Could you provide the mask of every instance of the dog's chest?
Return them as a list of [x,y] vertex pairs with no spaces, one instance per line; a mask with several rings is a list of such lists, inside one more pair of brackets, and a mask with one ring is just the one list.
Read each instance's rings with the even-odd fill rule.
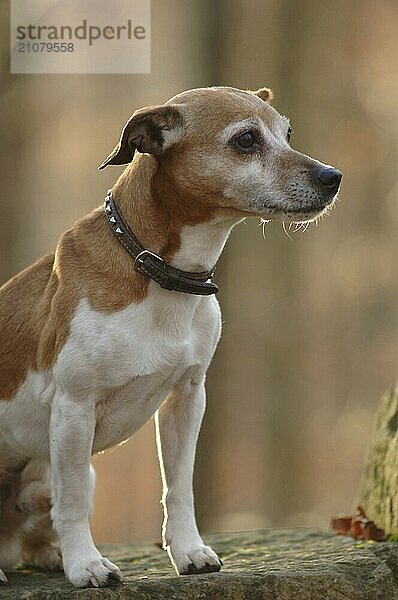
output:
[[201,360],[199,342],[201,324],[196,311],[197,304],[200,300],[196,298],[187,298],[177,299],[168,294],[165,298],[155,290],[143,302],[130,305],[122,310],[110,313],[101,313],[90,307],[86,300],[81,301],[71,324],[71,334],[57,361],[56,372],[62,379],[65,374],[69,380],[72,373],[75,380],[81,375],[86,381],[88,374],[97,389],[121,387],[138,377],[163,373],[166,377],[170,369],[176,369],[182,362],[188,366]]

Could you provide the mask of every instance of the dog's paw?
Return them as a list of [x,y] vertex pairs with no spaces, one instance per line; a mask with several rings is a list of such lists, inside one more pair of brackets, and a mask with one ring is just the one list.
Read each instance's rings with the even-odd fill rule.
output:
[[209,546],[201,545],[189,549],[185,549],[168,547],[168,552],[174,566],[178,574],[182,575],[186,575],[208,573],[221,571],[222,561],[212,549]]
[[86,562],[78,562],[70,564],[64,564],[64,569],[67,577],[73,585],[80,588],[92,586],[96,588],[112,586],[121,583],[122,579],[121,573],[118,567],[105,558],[100,555],[98,557]]
[[2,570],[0,568],[0,584],[4,584],[8,583],[8,580],[6,576]]
[[30,550],[24,554],[24,560],[25,564],[45,570],[54,571],[58,571],[62,570],[62,558],[59,550],[55,545],[48,543],[42,543],[28,549]]

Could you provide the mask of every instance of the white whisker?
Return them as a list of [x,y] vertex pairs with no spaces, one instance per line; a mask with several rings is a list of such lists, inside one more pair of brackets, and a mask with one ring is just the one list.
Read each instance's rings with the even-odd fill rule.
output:
[[265,241],[266,238],[265,231],[266,225],[270,222],[269,220],[261,219],[259,225],[258,223],[258,227],[262,226],[262,236]]
[[292,240],[292,238],[287,229],[286,228],[286,224],[283,220],[282,225],[282,227],[285,233],[290,240]]

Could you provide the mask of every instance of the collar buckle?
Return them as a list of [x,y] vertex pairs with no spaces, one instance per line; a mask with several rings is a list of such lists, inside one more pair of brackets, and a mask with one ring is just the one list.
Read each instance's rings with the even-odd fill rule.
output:
[[149,256],[156,263],[158,267],[164,270],[166,265],[164,259],[152,252],[146,249],[144,249],[135,257],[134,262],[134,267],[139,271],[146,274],[144,267],[144,262],[145,258]]

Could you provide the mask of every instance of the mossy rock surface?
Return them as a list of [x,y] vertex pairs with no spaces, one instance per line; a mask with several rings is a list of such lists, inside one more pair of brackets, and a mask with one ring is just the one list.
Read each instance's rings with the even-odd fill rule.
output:
[[370,441],[362,477],[361,486],[358,502],[365,510],[367,517],[375,522],[376,526],[383,529],[389,534],[398,535],[398,383],[385,393],[380,400],[376,415],[374,429]]
[[124,584],[114,589],[92,589],[76,590],[67,582],[62,574],[53,574],[30,569],[19,569],[8,573],[9,585],[0,587],[0,599],[58,600],[119,599],[144,600],[318,600],[398,600],[398,544],[390,543],[361,544],[360,548],[351,538],[338,536],[332,533],[308,528],[292,529],[273,529],[230,534],[213,534],[204,537],[220,555],[224,563],[221,573],[177,577],[171,567],[166,553],[154,545],[102,546],[103,554],[119,565],[124,575]]

